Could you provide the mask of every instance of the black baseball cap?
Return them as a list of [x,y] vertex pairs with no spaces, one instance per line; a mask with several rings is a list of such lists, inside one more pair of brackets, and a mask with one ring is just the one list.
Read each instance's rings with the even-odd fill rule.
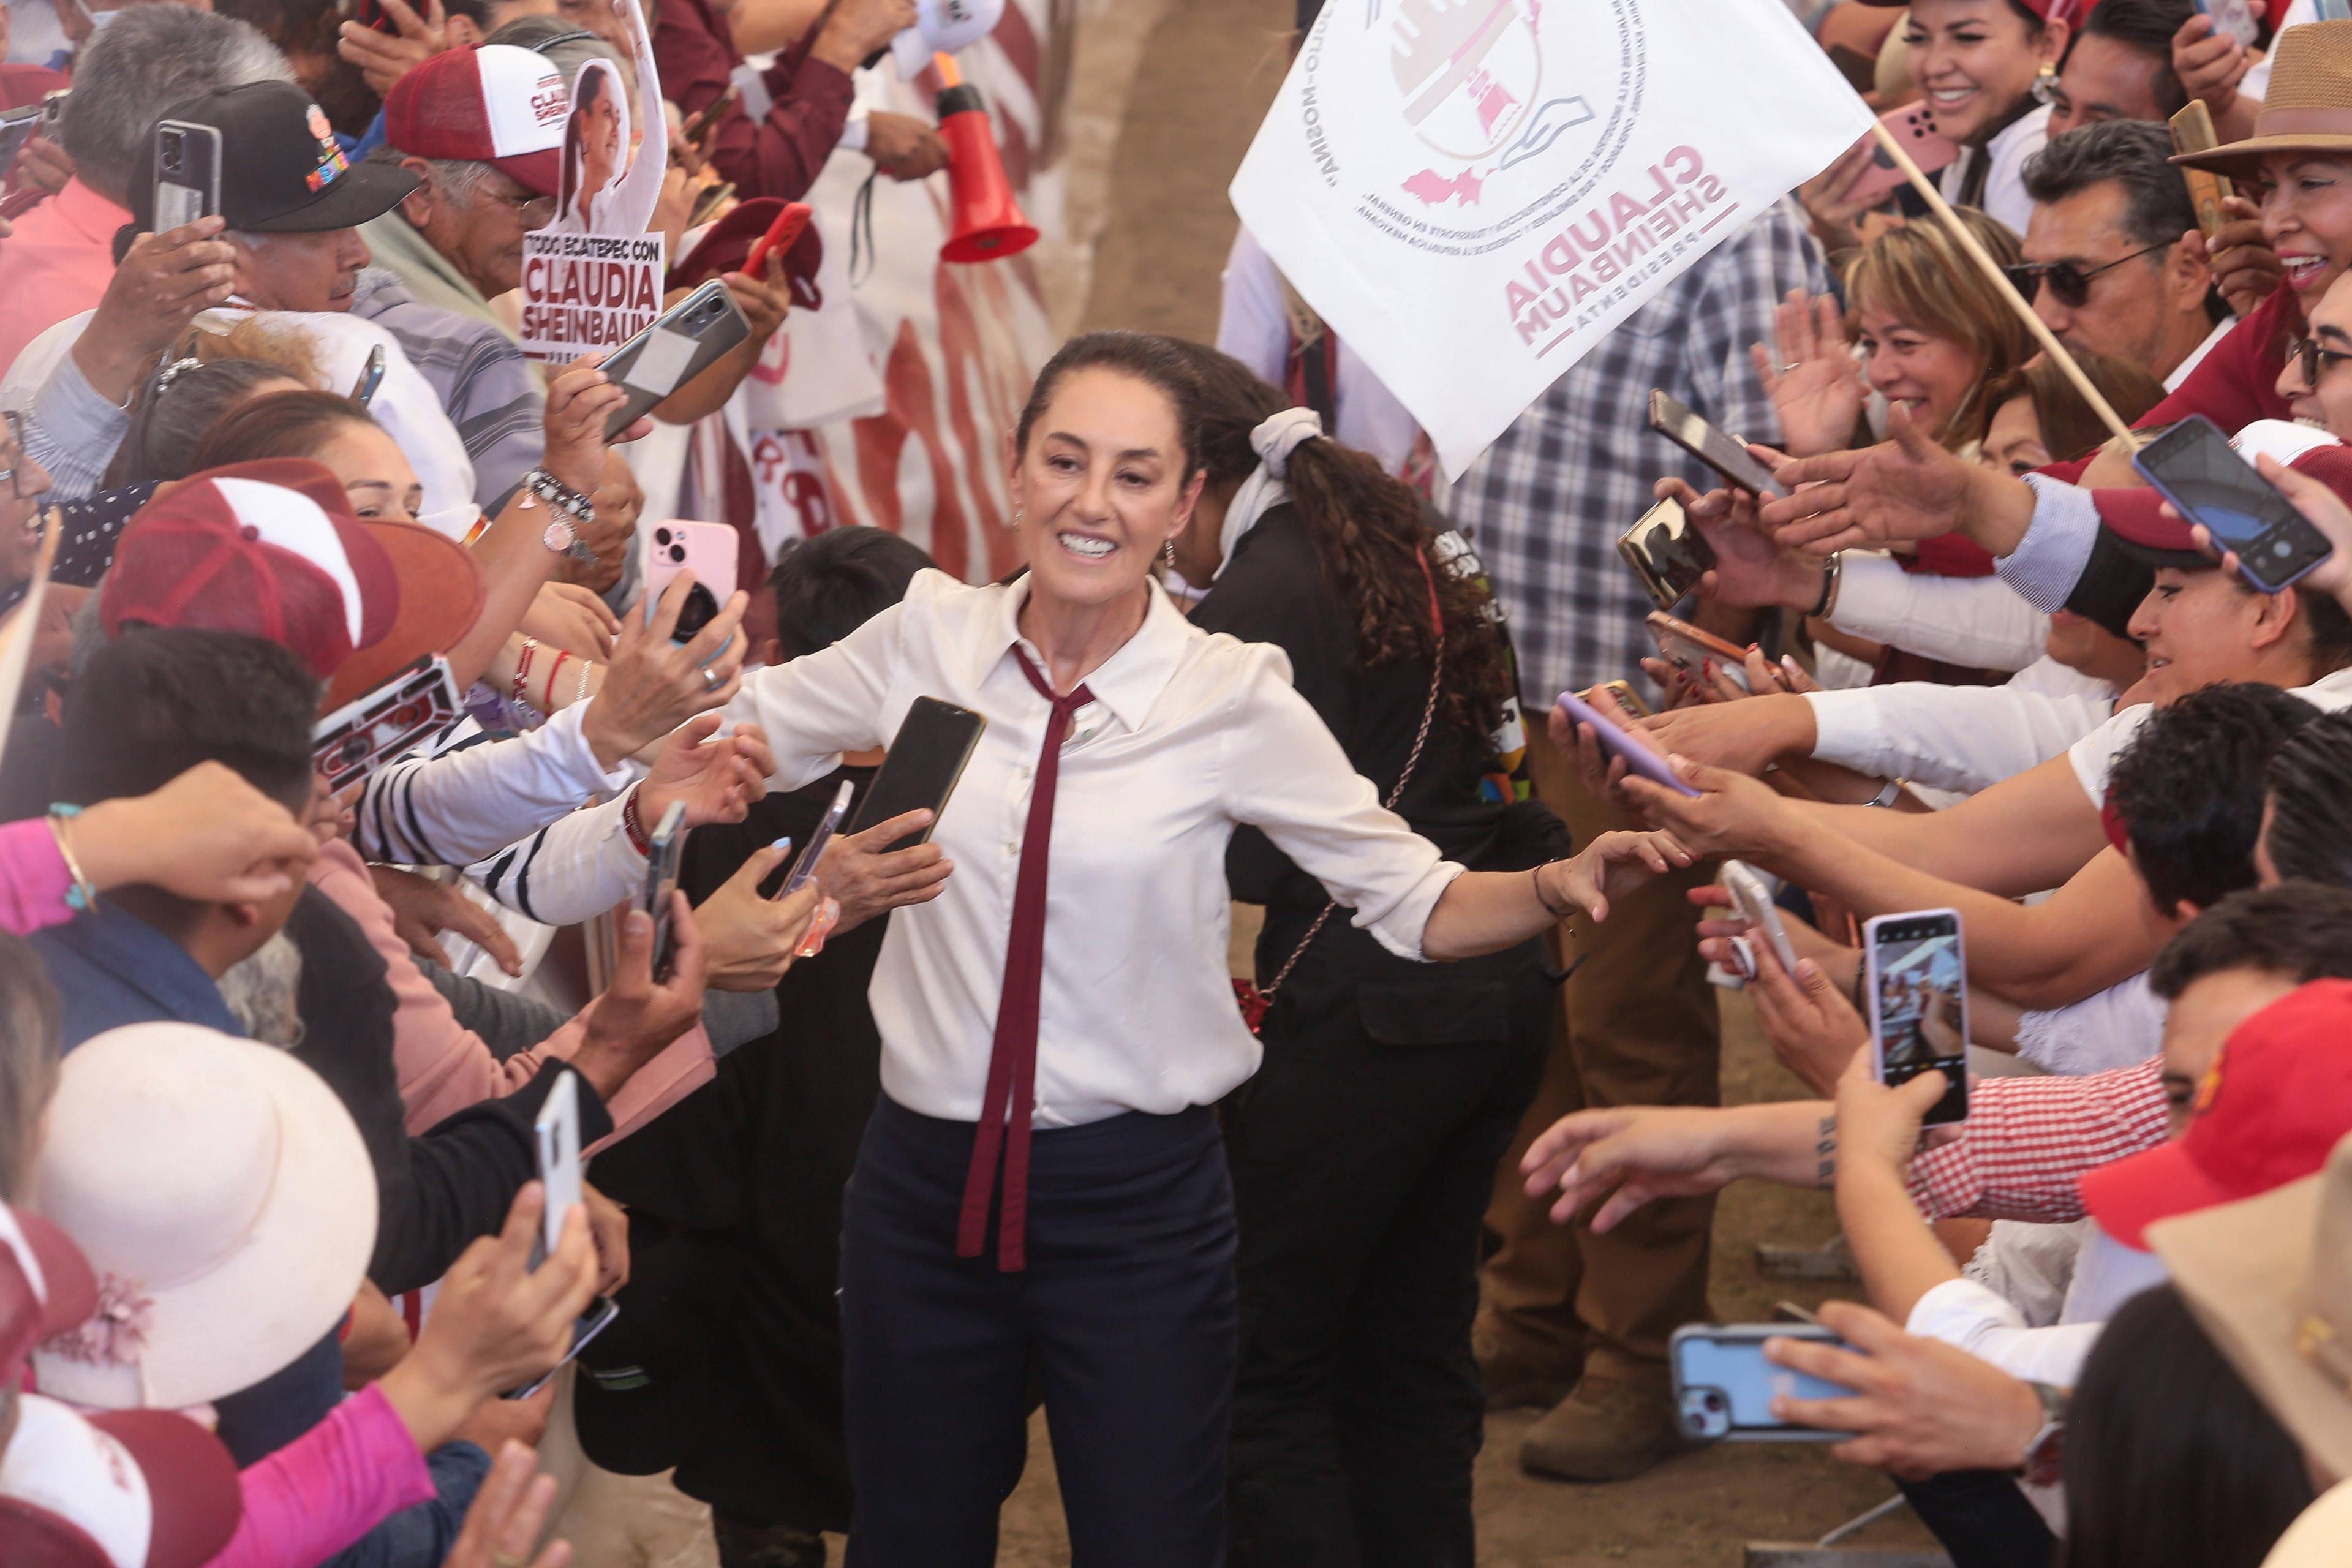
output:
[[[175,106],[158,118],[216,128],[221,135],[220,184],[222,211],[227,228],[257,233],[309,233],[350,228],[387,213],[422,183],[415,174],[394,164],[349,162],[324,112],[301,88],[288,82],[266,81],[217,89]],[[131,189],[133,227],[140,232],[153,228],[154,138],[149,135]]]

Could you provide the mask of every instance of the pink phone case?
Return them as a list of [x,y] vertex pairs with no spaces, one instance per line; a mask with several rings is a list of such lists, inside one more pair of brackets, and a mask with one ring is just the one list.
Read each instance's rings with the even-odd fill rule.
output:
[[[1881,115],[1881,121],[1910,154],[1924,174],[1933,174],[1957,161],[1963,152],[1960,146],[1937,132],[1932,116],[1923,105],[1914,104]],[[1872,165],[1852,187],[1851,199],[1877,205],[1908,182],[1903,172],[1880,148]]]
[[1680,778],[1661,756],[1573,692],[1562,692],[1558,700],[1574,723],[1591,724],[1604,751],[1625,758],[1632,772],[1686,796],[1697,797],[1703,793]]
[[681,573],[691,572],[697,583],[709,590],[716,608],[722,606],[736,586],[739,535],[730,526],[721,523],[668,520],[646,528],[646,569],[643,603],[649,621],[662,594]]

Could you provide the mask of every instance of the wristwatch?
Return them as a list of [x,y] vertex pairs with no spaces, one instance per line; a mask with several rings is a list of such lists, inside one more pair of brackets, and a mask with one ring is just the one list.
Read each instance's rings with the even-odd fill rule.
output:
[[551,520],[542,531],[541,542],[546,549],[585,563],[594,561],[594,551],[578,538],[576,522],[593,521],[596,512],[592,498],[560,480],[543,468],[534,468],[524,476],[523,485],[548,507]]
[[575,560],[585,562],[593,561],[593,552],[581,542],[572,522],[567,518],[558,515],[546,525],[541,533],[541,544],[551,552],[567,555]]
[[2041,1402],[2045,1418],[2042,1425],[2026,1447],[2024,1458],[2016,1473],[2029,1485],[2044,1488],[2059,1485],[2063,1476],[2063,1451],[2068,1397],[2067,1391],[2043,1383],[2028,1382]]

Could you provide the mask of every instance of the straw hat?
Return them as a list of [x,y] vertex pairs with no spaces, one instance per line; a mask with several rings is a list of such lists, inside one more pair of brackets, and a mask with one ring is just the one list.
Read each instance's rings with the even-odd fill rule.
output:
[[2203,168],[2241,179],[2252,174],[2263,153],[2308,152],[2352,156],[2352,20],[2313,22],[2290,28],[2278,36],[2268,91],[2250,138],[2205,151],[2174,155],[2173,163]]
[[2156,1223],[2147,1234],[2205,1330],[2266,1407],[2324,1468],[2339,1477],[2352,1477],[2352,1136],[2336,1144],[2323,1173],[2257,1197]]
[[350,1308],[373,1250],[378,1213],[373,1172],[358,1131],[341,1103],[316,1074],[281,1051],[191,1025],[150,1022],[99,1035],[66,1056],[29,1185],[31,1204],[79,1245],[98,1277],[99,1310],[86,1324],[44,1342],[32,1356],[37,1385],[47,1394],[86,1406],[182,1408],[209,1402],[261,1382],[322,1339]]

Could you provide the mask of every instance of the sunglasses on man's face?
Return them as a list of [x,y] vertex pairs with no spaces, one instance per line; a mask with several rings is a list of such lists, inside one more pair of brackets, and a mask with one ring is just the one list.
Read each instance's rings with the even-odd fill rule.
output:
[[2042,285],[2046,282],[2057,300],[2067,309],[2078,309],[2087,302],[2091,280],[2114,268],[2164,247],[2151,245],[2086,270],[2069,261],[2022,264],[2003,268],[2004,273],[2028,304],[2033,302]]

